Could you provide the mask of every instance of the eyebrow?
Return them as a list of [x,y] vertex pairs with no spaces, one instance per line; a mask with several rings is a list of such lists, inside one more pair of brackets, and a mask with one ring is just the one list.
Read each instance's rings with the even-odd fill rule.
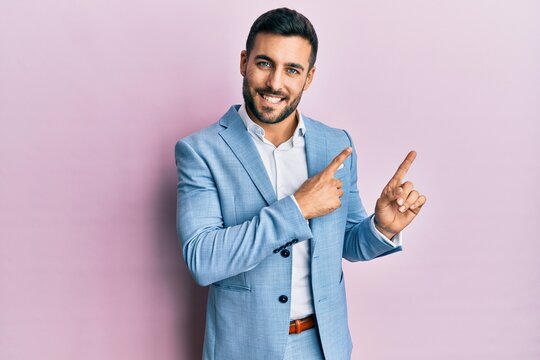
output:
[[[256,59],[266,60],[270,62],[275,63],[273,59],[266,55],[256,55],[255,58]],[[304,70],[304,67],[301,65],[297,63],[293,63],[292,62],[284,64],[289,67],[296,68],[302,70]]]

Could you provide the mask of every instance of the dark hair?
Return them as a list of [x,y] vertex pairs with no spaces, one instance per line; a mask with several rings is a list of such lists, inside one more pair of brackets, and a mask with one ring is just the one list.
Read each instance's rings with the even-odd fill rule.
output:
[[267,12],[258,17],[251,27],[246,43],[246,52],[248,57],[254,44],[257,33],[269,33],[287,36],[299,36],[309,41],[311,46],[311,52],[309,60],[310,69],[315,64],[318,47],[318,39],[314,28],[310,21],[303,15],[294,10],[286,8],[278,8]]

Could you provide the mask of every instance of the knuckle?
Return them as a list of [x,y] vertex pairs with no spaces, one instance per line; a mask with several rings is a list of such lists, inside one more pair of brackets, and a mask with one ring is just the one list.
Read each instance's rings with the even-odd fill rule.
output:
[[412,193],[411,194],[407,199],[406,203],[409,206],[413,204],[418,202],[418,196]]

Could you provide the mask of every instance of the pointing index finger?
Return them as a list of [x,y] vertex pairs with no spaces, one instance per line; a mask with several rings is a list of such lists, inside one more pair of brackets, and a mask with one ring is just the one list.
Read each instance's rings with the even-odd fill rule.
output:
[[400,165],[391,180],[392,181],[396,181],[400,185],[402,181],[409,169],[416,157],[416,152],[413,150],[408,153],[408,154],[404,160]]
[[352,148],[351,147],[347,147],[331,161],[329,165],[325,168],[324,172],[327,172],[333,176],[338,169],[341,164],[343,164],[343,163],[352,152]]

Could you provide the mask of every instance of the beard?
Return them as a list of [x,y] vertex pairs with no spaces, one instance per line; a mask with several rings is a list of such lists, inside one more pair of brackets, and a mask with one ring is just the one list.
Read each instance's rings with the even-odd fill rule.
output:
[[[248,110],[260,121],[267,124],[276,124],[284,120],[295,111],[302,97],[302,92],[295,98],[277,115],[272,116],[271,114],[276,110],[272,108],[263,106],[260,110],[256,107],[254,99],[251,93],[248,81],[246,76],[243,77],[243,88],[242,90],[244,101]],[[280,92],[275,92],[270,88],[255,89],[257,96],[261,96],[258,94],[273,95],[283,97],[282,101],[286,101],[290,98],[285,96]]]

